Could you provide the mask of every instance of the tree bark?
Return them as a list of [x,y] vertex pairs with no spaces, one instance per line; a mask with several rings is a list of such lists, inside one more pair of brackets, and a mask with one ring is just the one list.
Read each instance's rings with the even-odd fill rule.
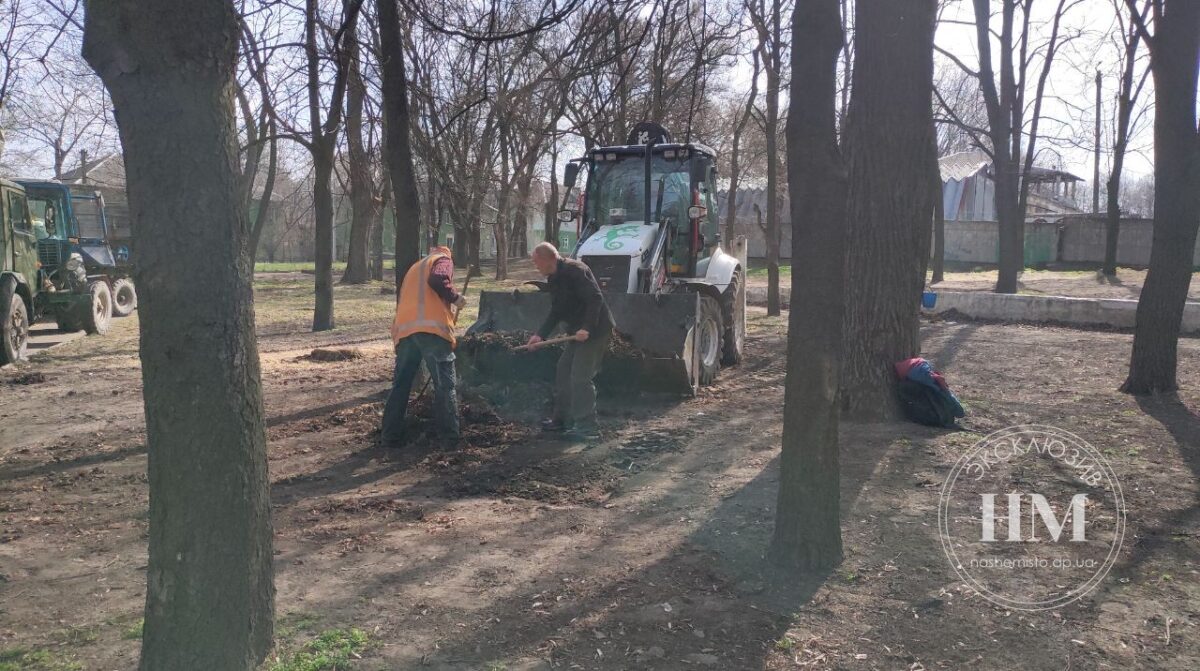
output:
[[1149,270],[1139,299],[1129,375],[1120,389],[1135,395],[1177,390],[1177,344],[1184,306],[1192,273],[1193,257],[1200,220],[1200,131],[1197,127],[1196,106],[1198,65],[1200,61],[1200,4],[1189,0],[1164,0],[1161,12],[1154,17],[1155,35],[1147,40],[1155,86],[1155,119],[1154,123],[1155,171],[1154,229]]
[[345,125],[349,163],[348,170],[352,212],[346,268],[341,279],[342,284],[362,284],[370,280],[370,269],[368,265],[369,240],[372,224],[377,217],[376,185],[371,175],[370,157],[363,134],[364,103],[366,96],[366,87],[361,72],[361,58],[356,23],[352,29],[348,29],[345,52],[348,65],[347,98]]
[[420,202],[411,147],[408,91],[399,13],[396,0],[378,0],[382,80],[385,120],[388,129],[386,147],[388,170],[392,178],[396,216],[395,273],[397,296],[404,276],[410,266],[420,259]]
[[[268,131],[272,136],[268,141],[268,162],[267,171],[264,182],[264,187],[259,200],[259,206],[255,214],[250,237],[247,247],[247,255],[253,265],[257,257],[257,251],[262,233],[271,217],[272,198],[278,170],[278,161],[277,140],[275,136],[275,124],[273,120],[268,124]],[[247,206],[253,199],[252,195],[247,202]],[[251,195],[253,187],[251,184]]]
[[781,5],[780,0],[773,0],[771,17],[772,43],[764,57],[769,63],[767,69],[766,110],[767,190],[767,234],[766,238],[768,279],[768,316],[776,316],[782,313],[779,287],[780,277],[780,258],[781,230],[778,213],[778,115],[783,46],[780,40]]
[[792,285],[780,477],[774,533],[767,556],[776,564],[805,573],[826,570],[841,562],[838,410],[847,180],[837,143],[835,102],[837,59],[843,42],[838,0],[796,0],[792,23],[793,45],[791,91],[787,124],[787,161],[792,225]]
[[133,235],[139,242],[136,276],[140,297],[140,344],[147,435],[150,527],[145,619],[140,668],[146,670],[256,669],[271,647],[273,635],[273,557],[261,381],[252,302],[252,260],[244,253],[249,232],[248,215],[239,196],[238,143],[233,111],[239,21],[231,2],[215,0],[164,0],[158,3],[90,2],[85,20],[84,55],[111,93],[124,153]]
[[856,60],[853,75],[853,91],[847,116],[845,152],[848,172],[846,299],[842,390],[845,413],[852,417],[877,419],[898,416],[893,363],[919,353],[919,307],[924,283],[934,209],[931,181],[936,164],[936,142],[932,118],[933,35],[936,0],[860,0],[856,5]]
[[312,331],[317,332],[335,328],[333,293],[333,254],[334,216],[331,183],[335,157],[334,136],[322,136],[314,141],[312,150],[314,177],[313,195],[315,272],[315,301]]
[[[1127,151],[1133,106],[1141,89],[1140,83],[1135,87],[1134,80],[1137,50],[1141,39],[1135,21],[1131,21],[1125,44],[1125,61],[1118,93],[1118,110],[1113,149],[1113,163],[1107,184],[1106,239],[1103,274],[1111,277],[1116,275],[1118,246],[1120,225],[1120,190],[1124,159]],[[1097,71],[1097,92],[1099,97],[1100,75]]]
[[934,230],[931,285],[944,281],[945,234],[944,191],[938,164],[935,160],[932,179],[934,206]]

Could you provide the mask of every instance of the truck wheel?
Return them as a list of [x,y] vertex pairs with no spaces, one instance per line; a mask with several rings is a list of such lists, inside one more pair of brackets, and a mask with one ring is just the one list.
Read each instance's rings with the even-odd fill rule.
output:
[[706,295],[700,297],[700,317],[697,325],[696,344],[699,350],[700,366],[699,382],[701,386],[711,384],[715,379],[720,369],[721,361],[722,343],[724,330],[722,325],[721,310],[718,300]]
[[736,365],[741,362],[743,353],[745,337],[745,284],[743,271],[739,270],[734,274],[731,282],[723,293],[721,303],[724,332],[722,355],[721,363],[726,366]]
[[90,335],[103,335],[107,333],[111,323],[113,303],[111,291],[106,281],[98,280],[89,284],[89,289],[91,296],[90,310],[84,315],[83,328]]
[[15,280],[5,279],[0,285],[0,335],[0,365],[16,362],[25,356],[29,338],[29,324],[28,313],[23,298],[17,293]]
[[129,278],[122,278],[115,281],[112,286],[113,302],[112,312],[115,317],[125,317],[132,313],[137,307],[137,296],[134,284]]

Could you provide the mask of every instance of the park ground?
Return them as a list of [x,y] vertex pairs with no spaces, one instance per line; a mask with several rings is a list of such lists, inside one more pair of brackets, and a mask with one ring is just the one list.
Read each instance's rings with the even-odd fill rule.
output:
[[[1180,341],[1180,394],[1140,400],[1117,392],[1128,362],[1130,334],[945,320],[923,323],[924,355],[944,371],[968,409],[959,432],[902,423],[843,425],[842,441],[843,565],[820,579],[801,580],[767,570],[760,557],[769,540],[778,476],[786,322],[752,307],[746,360],[692,400],[604,395],[601,440],[589,444],[552,441],[534,431],[545,388],[499,384],[464,390],[465,446],[438,451],[422,440],[400,453],[374,447],[374,435],[393,360],[385,335],[392,304],[381,284],[336,287],[338,330],[311,334],[312,277],[297,272],[259,275],[256,285],[256,310],[267,414],[276,557],[277,650],[265,669],[299,669],[296,652],[318,640],[344,640],[351,669],[1024,669],[1200,669],[1200,339]],[[109,336],[77,339],[0,376],[0,669],[135,669],[146,573],[147,486],[136,316],[117,321]],[[1117,566],[1095,592],[1060,610],[1031,613],[994,607],[963,586],[942,554],[936,533],[938,492],[956,457],[984,434],[1015,423],[1049,423],[1079,434],[1108,456],[1125,490],[1129,527]],[[357,347],[361,358],[327,363],[307,358],[315,347]],[[474,280],[471,292],[497,283]]]

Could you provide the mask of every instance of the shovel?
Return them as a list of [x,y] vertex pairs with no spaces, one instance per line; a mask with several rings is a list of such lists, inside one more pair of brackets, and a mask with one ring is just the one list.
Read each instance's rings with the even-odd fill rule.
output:
[[576,337],[573,335],[566,335],[558,337],[540,341],[536,343],[513,347],[511,351],[532,351],[550,345],[575,341]]

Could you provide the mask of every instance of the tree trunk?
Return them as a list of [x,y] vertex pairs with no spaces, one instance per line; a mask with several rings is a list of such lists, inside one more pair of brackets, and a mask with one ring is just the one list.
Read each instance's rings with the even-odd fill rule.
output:
[[[253,223],[250,238],[247,247],[247,255],[251,262],[252,266],[257,257],[257,251],[263,230],[270,218],[273,192],[277,174],[278,164],[277,141],[275,137],[275,122],[271,121],[268,128],[272,137],[268,141],[268,166],[263,189]],[[251,184],[251,197],[249,202],[253,200]]]
[[1149,45],[1151,53],[1151,68],[1155,84],[1155,119],[1154,123],[1155,171],[1154,230],[1149,270],[1139,299],[1129,375],[1120,389],[1136,395],[1177,390],[1177,342],[1193,266],[1193,257],[1200,220],[1200,131],[1197,127],[1196,109],[1198,64],[1200,60],[1200,4],[1189,0],[1166,0],[1160,17],[1154,23],[1156,33]]
[[1113,159],[1113,168],[1107,183],[1108,190],[1105,235],[1105,255],[1102,272],[1105,276],[1116,277],[1118,243],[1119,239],[1120,220],[1119,194],[1121,165],[1123,161],[1123,155],[1115,153]]
[[1024,267],[1023,250],[1023,238],[1024,216],[1019,210],[1019,181],[1016,175],[1019,163],[1016,159],[1001,160],[1001,152],[997,151],[993,167],[995,172],[994,180],[995,207],[998,224],[999,247],[998,252],[998,277],[995,293],[1016,294],[1019,276]]
[[397,293],[408,268],[420,258],[420,204],[411,148],[407,82],[397,0],[378,0],[380,44],[382,65],[382,85],[386,123],[388,130],[386,148],[388,170],[392,178],[396,216],[395,267]]
[[838,414],[846,203],[846,173],[838,150],[835,111],[837,59],[843,41],[838,0],[796,0],[793,18],[792,78],[787,127],[787,162],[792,226],[792,285],[780,477],[774,533],[768,555],[773,562],[790,569],[805,572],[826,570],[841,562]]
[[313,193],[315,276],[315,303],[312,330],[318,332],[335,328],[333,293],[333,276],[332,269],[334,246],[333,205],[331,184],[334,162],[334,136],[330,135],[314,140],[313,147],[314,178]]
[[779,262],[781,238],[778,211],[778,115],[782,47],[779,28],[781,8],[779,0],[773,0],[772,12],[773,43],[766,57],[771,63],[767,68],[766,115],[767,191],[767,230],[766,241],[768,280],[768,316],[776,316],[782,313],[779,286],[780,273]]
[[244,253],[249,233],[248,215],[239,199],[238,141],[233,112],[235,62],[239,32],[238,16],[229,1],[166,0],[150,4],[105,2],[87,5],[83,55],[105,82],[116,108],[126,167],[134,237],[139,241],[136,276],[140,297],[140,344],[148,452],[149,546],[145,618],[140,669],[251,671],[271,649],[273,634],[273,558],[260,366],[254,332],[251,259]]
[[361,61],[357,30],[346,35],[345,56],[348,62],[347,101],[345,124],[349,163],[348,167],[351,208],[351,227],[347,252],[347,265],[340,282],[344,284],[362,284],[370,280],[368,260],[370,229],[375,217],[376,206],[374,181],[371,175],[370,160],[363,135],[364,102],[366,97],[366,88],[361,73]]
[[[1118,115],[1113,152],[1113,163],[1107,185],[1106,240],[1103,274],[1111,277],[1116,276],[1118,247],[1120,224],[1120,209],[1119,200],[1124,158],[1127,150],[1133,105],[1141,89],[1140,82],[1135,90],[1134,77],[1136,66],[1136,56],[1141,37],[1134,24],[1126,38],[1125,61],[1118,93]],[[1100,75],[1097,71],[1097,95],[1099,106]]]
[[939,167],[936,160],[934,164],[933,177],[934,221],[934,230],[931,285],[944,281],[945,237],[945,227],[944,194]]
[[559,222],[557,218],[557,212],[559,205],[559,193],[557,177],[557,137],[551,142],[551,159],[549,179],[550,191],[545,210],[544,241],[559,246]]
[[861,418],[889,418],[898,415],[893,363],[919,353],[919,308],[925,277],[934,208],[931,180],[936,162],[936,143],[932,118],[932,49],[936,0],[860,0],[856,6],[856,58],[846,134],[848,180],[846,296],[842,393],[846,414]]
[[747,102],[733,133],[730,157],[730,168],[729,187],[727,193],[727,213],[725,239],[727,244],[732,244],[737,232],[736,219],[736,202],[740,176],[739,154],[741,137],[754,109],[757,96],[760,65],[760,56],[759,51],[755,50],[753,56],[753,69],[750,92],[747,98]]

